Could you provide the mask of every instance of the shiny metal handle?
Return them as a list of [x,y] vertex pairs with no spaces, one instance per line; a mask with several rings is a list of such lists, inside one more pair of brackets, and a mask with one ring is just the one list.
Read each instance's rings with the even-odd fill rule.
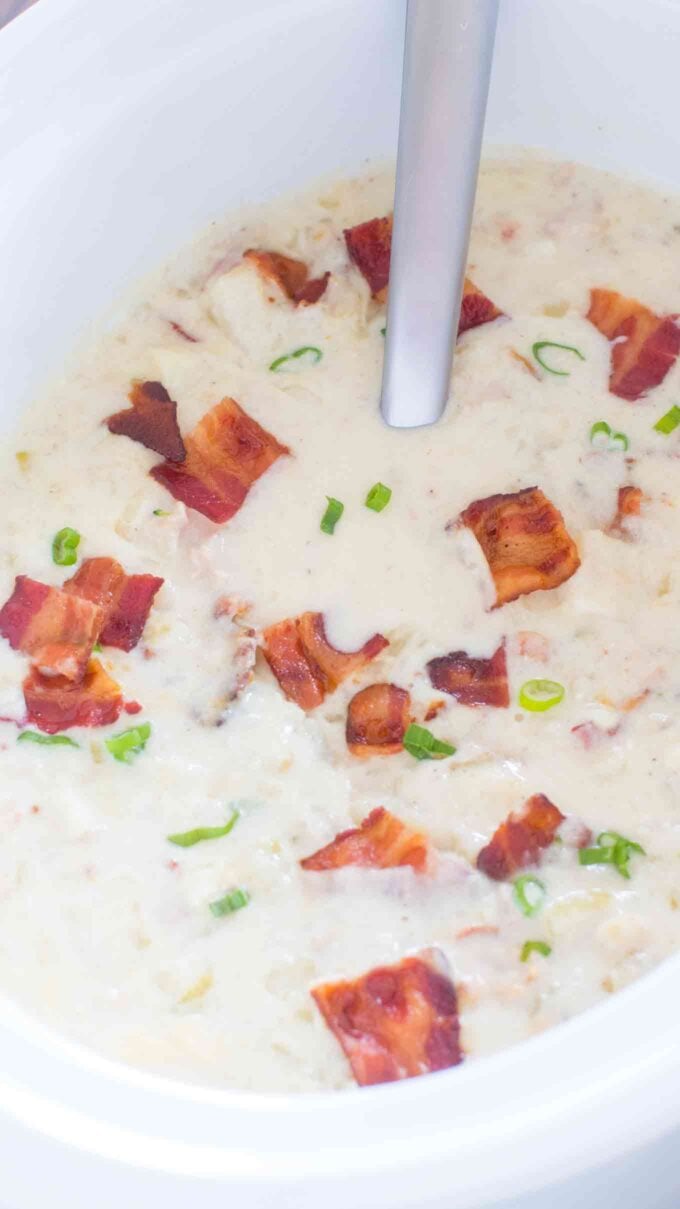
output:
[[442,415],[448,397],[454,346],[457,331],[476,186],[499,0],[408,0],[406,36],[381,407],[385,422],[395,427],[411,427],[432,424]]

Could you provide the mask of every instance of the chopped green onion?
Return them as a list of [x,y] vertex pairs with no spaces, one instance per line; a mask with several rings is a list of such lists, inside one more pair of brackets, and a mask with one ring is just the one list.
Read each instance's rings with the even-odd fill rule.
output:
[[177,833],[167,836],[168,841],[178,846],[187,848],[203,841],[223,837],[230,833],[239,817],[239,813],[236,809],[227,823],[221,826],[209,827],[198,827],[181,833]]
[[522,708],[532,712],[543,712],[555,706],[563,700],[565,693],[564,686],[558,682],[547,679],[532,679],[522,685],[519,692],[519,703]]
[[159,508],[153,509],[153,515],[159,517],[166,517],[170,516],[170,512]]
[[73,566],[77,561],[77,549],[81,539],[79,533],[73,528],[65,527],[57,532],[52,543],[52,557],[55,564],[62,566]]
[[344,508],[344,504],[340,501],[332,497],[326,497],[328,502],[327,507],[320,523],[321,530],[326,534],[333,535],[337,523],[342,515]]
[[390,501],[392,493],[391,489],[378,481],[370,490],[365,500],[365,506],[376,512],[380,512],[387,506]]
[[532,917],[538,913],[542,905],[546,892],[544,883],[534,875],[521,875],[513,881],[513,896],[517,905],[525,916]]
[[103,649],[102,645],[100,642],[96,642],[93,646],[92,650],[94,654],[95,653],[101,653]]
[[680,407],[675,405],[654,424],[654,430],[665,435],[669,435],[676,428],[680,425]]
[[111,737],[105,740],[106,746],[110,753],[116,760],[128,764],[132,763],[133,757],[137,755],[143,751],[151,734],[151,723],[143,723]]
[[43,745],[55,745],[69,746],[78,748],[79,744],[69,737],[62,734],[51,735],[31,730],[24,730],[17,737],[17,742],[31,742]]
[[380,332],[383,337],[387,336],[386,335],[386,326],[385,326],[380,329]]
[[553,949],[546,942],[538,940],[528,940],[522,946],[520,956],[521,962],[526,962],[532,953],[537,953],[544,957],[549,957]]
[[612,864],[620,875],[627,879],[631,876],[629,866],[630,857],[635,853],[647,855],[641,845],[622,836],[615,832],[603,832],[598,837],[597,846],[580,849],[579,854],[579,863],[585,866],[605,864]]
[[222,898],[209,903],[209,908],[212,914],[216,917],[221,917],[239,910],[246,906],[250,900],[250,896],[247,890],[241,888],[237,888],[225,894]]
[[403,744],[406,751],[418,760],[433,759],[439,759],[455,754],[456,748],[451,744],[438,739],[426,728],[412,723],[407,729],[404,735]]
[[590,442],[596,448],[611,451],[627,451],[629,447],[629,440],[625,433],[612,430],[608,423],[604,421],[598,421],[592,425],[590,432]]
[[290,353],[279,357],[270,364],[269,369],[272,372],[287,372],[288,370],[296,368],[295,364],[289,366],[289,362],[304,364],[316,365],[322,359],[323,353],[317,346],[303,346]]
[[571,371],[563,371],[553,368],[545,363],[540,354],[544,348],[551,348],[560,349],[574,354],[583,361],[587,360],[582,353],[576,347],[550,341],[538,341],[532,345],[532,355],[539,365],[546,371],[558,376],[569,376]]

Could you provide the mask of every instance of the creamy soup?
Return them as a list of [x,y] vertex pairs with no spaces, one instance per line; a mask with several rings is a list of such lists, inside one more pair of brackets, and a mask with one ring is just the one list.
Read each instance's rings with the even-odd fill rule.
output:
[[379,416],[389,224],[393,180],[387,172],[340,183],[223,221],[145,289],[136,308],[30,409],[4,456],[0,669],[0,831],[0,986],[70,1036],[127,1063],[212,1084],[270,1091],[339,1088],[448,1067],[525,1039],[612,994],[674,951],[680,939],[680,638],[678,393],[680,201],[581,167],[520,159],[487,163],[482,170],[470,255],[468,291],[448,410],[435,428],[388,431]]

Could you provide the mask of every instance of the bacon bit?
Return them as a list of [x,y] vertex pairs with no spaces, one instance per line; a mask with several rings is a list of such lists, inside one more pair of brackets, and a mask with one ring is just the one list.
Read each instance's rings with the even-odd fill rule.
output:
[[327,1024],[343,1049],[358,1085],[365,1086],[413,1077],[454,1066],[463,1061],[456,990],[449,976],[446,960],[439,950],[431,949],[390,966],[378,967],[355,979],[323,984],[312,989],[311,993]]
[[640,515],[644,494],[640,488],[632,485],[626,485],[618,489],[616,514],[606,531],[609,535],[629,539],[631,535],[627,523],[629,519]]
[[166,866],[170,871],[175,872],[180,867],[178,861],[174,859],[171,859],[166,862]]
[[63,677],[46,677],[34,669],[24,681],[23,688],[27,711],[27,720],[46,732],[53,734],[74,726],[92,727],[106,725],[116,721],[123,705],[120,686],[106,673],[98,660],[91,660],[82,682],[74,683]]
[[479,870],[494,880],[505,880],[518,870],[538,863],[541,851],[552,844],[557,831],[566,816],[543,794],[535,794],[527,800],[519,813],[513,813],[498,827],[489,843],[479,852],[476,863]]
[[160,382],[133,382],[129,397],[133,407],[114,413],[105,421],[111,433],[126,436],[160,455],[172,463],[182,463],[187,456],[177,420],[177,405]]
[[47,676],[61,676],[71,680],[82,679],[94,645],[97,640],[103,619],[102,610],[92,603],[72,596],[65,591],[42,583],[25,576],[16,576],[13,593],[0,611],[0,634],[9,642],[11,647],[31,657],[33,665]]
[[187,342],[196,343],[200,342],[198,338],[189,333],[182,325],[175,321],[168,320],[170,327],[182,338]]
[[[375,218],[343,231],[349,256],[367,281],[373,298],[378,302],[384,302],[387,296],[393,220],[391,216]],[[465,278],[458,334],[499,317],[502,313],[474,284],[470,279]]]
[[386,809],[379,807],[370,812],[358,827],[346,830],[338,834],[335,839],[312,855],[300,861],[301,868],[308,871],[326,871],[348,866],[357,866],[381,869],[408,866],[419,872],[425,872],[428,863],[429,847],[426,837],[406,826]]
[[456,698],[461,704],[472,707],[485,706],[507,708],[510,704],[505,643],[504,641],[489,659],[471,657],[461,650],[430,660],[426,666],[431,683],[435,688]]
[[403,737],[411,719],[411,702],[409,693],[393,684],[377,683],[359,691],[349,703],[346,726],[346,743],[351,754],[358,757],[395,754],[403,750]]
[[639,693],[627,699],[617,707],[622,712],[630,712],[637,708],[650,694],[650,690],[647,688]]
[[267,628],[263,633],[263,647],[265,656],[286,697],[305,710],[313,709],[323,701],[327,693],[333,692],[342,681],[362,668],[390,644],[381,634],[375,634],[356,652],[340,652],[327,641],[323,613],[306,612],[296,619],[288,619]]
[[597,288],[590,291],[590,305],[587,318],[612,344],[609,390],[621,398],[634,401],[662,382],[675,361],[680,350],[680,329],[676,323],[677,315],[659,316],[635,299],[628,298],[615,291]]
[[470,528],[480,545],[487,561],[496,587],[495,608],[534,591],[553,589],[569,579],[579,567],[580,561],[576,546],[566,529],[561,515],[538,487],[530,487],[514,493],[498,494],[473,502],[460,516],[459,523]]
[[290,450],[246,414],[234,399],[225,398],[207,413],[186,440],[186,461],[180,466],[167,461],[153,467],[149,473],[176,498],[216,523],[225,523],[240,509],[251,487],[279,457],[289,454]]
[[141,712],[143,707],[139,702],[135,701],[124,702],[123,709],[129,715],[135,715]]
[[469,938],[473,936],[488,935],[498,935],[500,930],[497,926],[489,925],[474,925],[465,928],[456,934],[456,939],[460,940]]
[[325,292],[330,275],[328,271],[320,277],[310,280],[308,267],[305,263],[278,253],[255,249],[249,249],[244,252],[243,258],[253,264],[264,278],[272,281],[297,305],[310,305],[316,303]]
[[592,829],[580,818],[576,816],[568,816],[561,825],[559,831],[559,837],[566,846],[577,850],[589,846],[593,837]]
[[600,746],[605,740],[615,734],[619,728],[618,724],[609,729],[606,729],[591,721],[588,721],[571,728],[571,732],[579,741],[586,750],[590,750],[594,747]]
[[128,576],[120,564],[112,558],[99,557],[85,560],[76,574],[64,586],[64,590],[99,606],[103,611],[103,620],[98,638],[101,644],[128,651],[132,650],[140,640],[155,596],[164,582],[162,578],[146,574]]
[[513,240],[519,229],[519,224],[514,221],[507,221],[501,227],[501,238],[507,242]]
[[446,704],[441,698],[439,701],[434,701],[429,705],[424,717],[424,721],[430,721],[437,717]]
[[548,661],[550,654],[550,642],[545,636],[537,632],[529,631],[519,631],[516,635],[517,648],[520,655],[531,660],[544,663]]
[[540,380],[540,375],[534,365],[523,355],[513,348],[509,348],[509,355],[517,362],[522,364],[523,366],[535,379]]

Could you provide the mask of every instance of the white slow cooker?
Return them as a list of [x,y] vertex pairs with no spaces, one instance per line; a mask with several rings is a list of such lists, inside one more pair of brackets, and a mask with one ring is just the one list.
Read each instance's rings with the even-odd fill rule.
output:
[[[0,1202],[4,1209],[114,1209],[156,1206],[203,1209],[473,1209],[676,1208],[680,1201],[680,960],[675,960],[590,1012],[506,1053],[424,1079],[335,1095],[263,1096],[170,1083],[105,1061],[49,1032],[9,1002],[0,1000]],[[240,203],[274,195],[327,171],[357,170],[367,158],[395,154],[404,14],[403,0],[44,0],[0,34],[0,406],[7,427],[43,378],[59,368],[63,355],[129,282],[156,265],[213,217]],[[540,145],[548,151],[680,187],[679,122],[680,7],[672,0],[506,0],[500,23],[487,129],[488,143]]]

